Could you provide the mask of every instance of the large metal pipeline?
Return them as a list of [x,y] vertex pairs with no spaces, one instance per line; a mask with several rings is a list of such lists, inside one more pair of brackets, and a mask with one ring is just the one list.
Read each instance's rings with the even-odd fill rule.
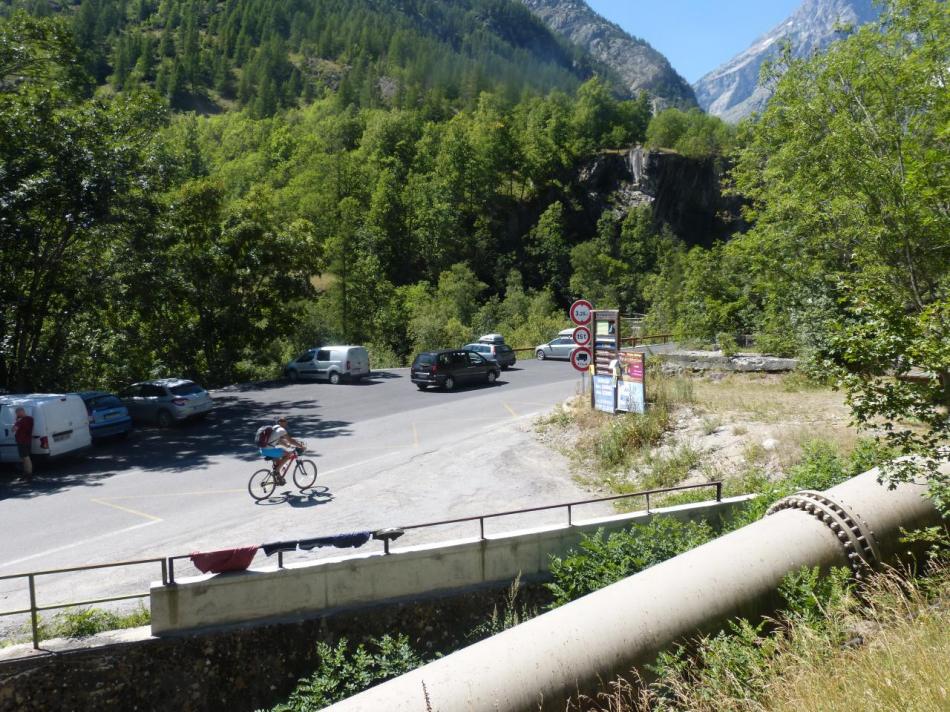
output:
[[718,629],[726,619],[741,615],[751,617],[774,611],[782,577],[805,566],[851,566],[860,577],[870,567],[891,561],[900,549],[901,530],[936,524],[941,518],[920,484],[902,484],[892,491],[877,482],[878,472],[874,469],[822,493],[806,491],[780,501],[763,519],[644,571],[327,708],[335,712],[525,712],[541,709],[564,710],[565,700],[577,692],[596,693],[604,682],[648,662],[675,641]]

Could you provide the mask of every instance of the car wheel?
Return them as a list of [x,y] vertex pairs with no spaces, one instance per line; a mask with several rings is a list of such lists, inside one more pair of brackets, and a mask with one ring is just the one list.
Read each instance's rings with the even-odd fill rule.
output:
[[487,374],[487,381],[490,386],[495,383],[499,375],[497,371],[491,370]]
[[334,385],[338,385],[340,382],[340,376],[338,372],[333,372],[329,374],[328,380],[330,384]]
[[427,390],[427,384],[423,384],[419,383],[420,384],[416,384],[418,389],[421,391],[423,391]]
[[539,360],[545,360],[546,356],[543,350],[539,349],[536,352],[536,358]]
[[451,376],[447,376],[443,384],[444,390],[450,391],[454,389],[456,384],[454,378]]
[[173,424],[174,420],[170,412],[166,410],[160,410],[157,415],[157,423],[160,428],[169,428]]
[[297,383],[299,380],[299,374],[296,369],[290,369],[287,374],[288,378],[291,383]]

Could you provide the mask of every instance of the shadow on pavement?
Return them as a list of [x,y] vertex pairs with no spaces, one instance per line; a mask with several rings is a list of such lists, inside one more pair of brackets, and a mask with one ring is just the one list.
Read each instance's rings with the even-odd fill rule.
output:
[[53,461],[36,463],[32,483],[17,482],[13,464],[0,470],[0,499],[15,497],[33,497],[51,494],[79,485],[96,486],[105,478],[132,469],[139,469],[153,475],[205,469],[214,458],[226,456],[249,462],[260,460],[260,455],[253,439],[258,427],[274,420],[278,414],[288,414],[290,434],[304,442],[351,436],[350,422],[341,420],[322,420],[319,416],[322,407],[312,399],[278,400],[262,403],[240,394],[255,388],[215,393],[216,408],[203,420],[185,422],[166,429],[154,427],[137,427],[127,439],[111,440],[95,445],[82,456],[73,456]]
[[253,502],[258,506],[271,506],[287,504],[294,508],[309,508],[332,502],[335,498],[326,486],[314,486],[298,492],[288,489],[277,491],[267,499]]

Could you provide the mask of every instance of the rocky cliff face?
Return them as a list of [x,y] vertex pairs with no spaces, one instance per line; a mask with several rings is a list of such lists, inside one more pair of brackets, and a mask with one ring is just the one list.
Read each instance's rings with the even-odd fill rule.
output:
[[709,113],[733,123],[764,108],[771,96],[770,89],[757,85],[760,69],[765,60],[776,56],[785,42],[789,42],[794,56],[803,57],[824,49],[843,35],[835,29],[843,25],[857,26],[874,20],[880,11],[873,0],[805,0],[790,18],[756,41],[746,50],[725,64],[698,80],[693,87],[700,106]]
[[665,224],[686,244],[708,246],[718,240],[726,239],[748,228],[741,216],[742,199],[722,194],[722,178],[728,167],[718,160],[688,158],[674,152],[649,151],[638,145],[625,154],[611,152],[595,156],[578,170],[572,203],[582,208],[576,229],[583,234],[592,234],[596,228],[597,220],[604,210],[613,210],[620,219],[631,209],[646,204],[651,205],[654,223],[659,227]]
[[633,95],[645,90],[658,99],[661,106],[691,107],[696,105],[696,98],[691,87],[671,66],[667,59],[643,40],[632,37],[619,27],[597,14],[583,0],[520,0],[552,30],[585,49],[595,58],[617,72]]

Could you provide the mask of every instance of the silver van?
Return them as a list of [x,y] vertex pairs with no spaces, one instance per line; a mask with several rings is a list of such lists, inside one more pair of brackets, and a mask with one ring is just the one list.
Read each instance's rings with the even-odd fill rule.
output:
[[327,346],[311,348],[285,366],[285,374],[291,382],[306,379],[325,380],[332,384],[337,384],[342,380],[358,381],[370,375],[369,354],[363,346],[343,345],[341,346]]

